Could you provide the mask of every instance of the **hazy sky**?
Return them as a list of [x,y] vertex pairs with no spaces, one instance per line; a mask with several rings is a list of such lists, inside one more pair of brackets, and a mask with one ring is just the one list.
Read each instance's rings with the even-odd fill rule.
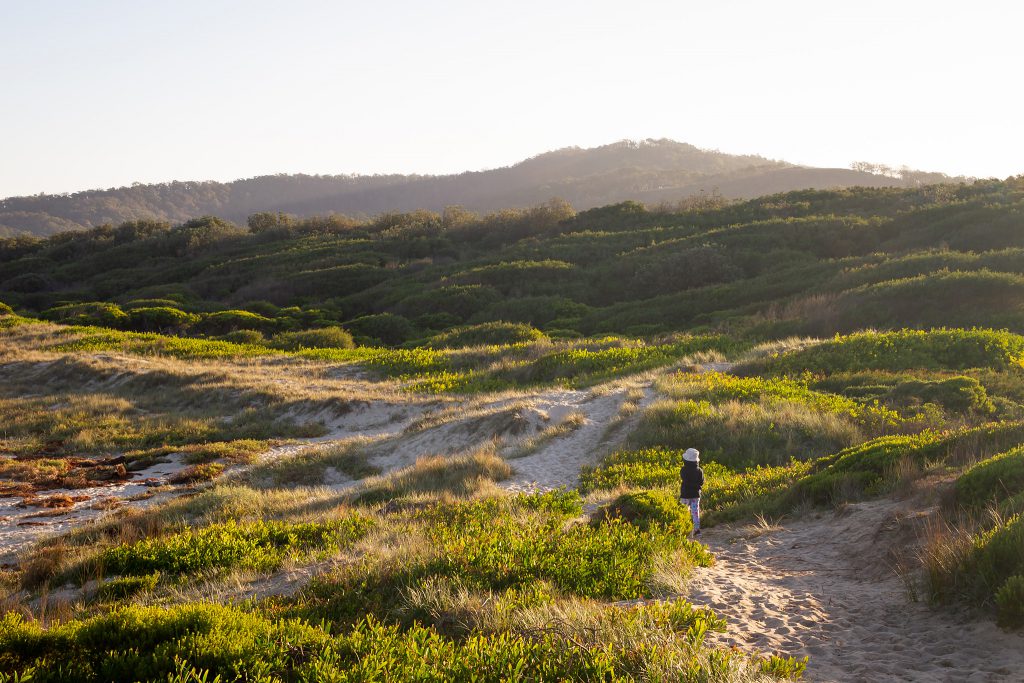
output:
[[1021,130],[1020,72],[1024,61],[1024,2],[914,1],[655,0],[359,2],[187,0],[88,1],[0,0],[0,197],[180,179],[226,180],[270,173],[449,172],[502,166],[555,147],[600,145],[626,138],[666,137],[728,152],[757,154],[812,165],[843,166],[858,159],[984,177],[1024,173],[1024,134]]

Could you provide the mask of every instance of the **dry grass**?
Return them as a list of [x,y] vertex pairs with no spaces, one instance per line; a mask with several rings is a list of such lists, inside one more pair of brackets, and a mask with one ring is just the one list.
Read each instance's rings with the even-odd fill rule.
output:
[[759,513],[754,515],[754,521],[738,528],[736,539],[742,539],[747,540],[784,530],[780,523],[781,519],[774,519]]
[[523,413],[533,408],[533,401],[524,400],[527,392],[517,392],[511,397],[505,393],[473,397],[463,402],[427,411],[408,425],[403,432],[407,435],[415,434],[450,424],[490,418],[500,413],[510,416]]
[[612,438],[636,418],[640,410],[641,405],[646,397],[646,392],[652,389],[648,386],[632,386],[626,390],[624,399],[616,414],[607,424],[602,434],[601,443],[611,442]]
[[688,594],[689,580],[693,571],[693,563],[686,551],[680,550],[664,556],[660,556],[655,559],[650,580],[650,588],[652,596],[664,598]]
[[787,303],[770,305],[763,315],[763,319],[767,321],[784,321],[799,320],[808,325],[823,329],[834,329],[838,320],[839,313],[837,305],[841,295],[835,293],[818,293],[797,298]]
[[403,392],[399,381],[368,379],[354,367],[322,361],[284,356],[224,359],[185,360],[155,355],[145,356],[109,351],[52,352],[46,349],[56,343],[67,343],[82,335],[59,325],[41,324],[0,330],[0,375],[12,394],[60,390],[69,386],[88,385],[97,391],[111,391],[135,401],[154,402],[168,408],[203,407],[224,407],[234,410],[255,403],[274,406],[282,411],[314,412],[327,407],[342,414],[361,402],[378,401],[400,404],[414,404],[425,400]]
[[565,416],[561,421],[548,427],[538,434],[515,444],[506,452],[505,457],[515,459],[530,456],[552,440],[568,435],[585,424],[587,419],[585,414],[579,411],[574,411]]
[[924,570],[927,588],[933,598],[949,595],[954,592],[953,582],[965,560],[970,556],[974,545],[974,533],[978,525],[976,520],[961,514],[955,517],[937,516],[930,518],[925,526],[919,552],[920,565]]
[[913,491],[913,483],[923,476],[923,468],[916,460],[905,453],[884,475],[884,480],[889,481],[897,497],[906,499]]
[[804,337],[795,336],[758,344],[744,353],[736,360],[741,364],[785,353],[799,350],[822,343],[820,339],[812,337]]
[[354,501],[364,503],[373,503],[401,498],[412,495],[445,495],[468,497],[496,492],[495,482],[509,478],[512,474],[512,467],[496,454],[492,443],[466,454],[447,457],[438,455],[421,457],[411,466],[388,474],[366,480],[353,494]]
[[817,411],[800,404],[786,403],[770,406],[731,400],[716,404],[668,401],[659,401],[648,408],[630,441],[638,447],[661,446],[668,448],[684,448],[699,442],[708,453],[717,453],[725,464],[748,463],[782,464],[788,461],[791,456],[800,459],[823,456],[864,440],[863,432],[845,416]]
[[371,463],[372,457],[367,449],[376,441],[367,437],[354,437],[349,439],[323,444],[315,444],[298,450],[295,454],[276,458],[248,469],[234,480],[266,488],[274,486],[312,486],[337,483],[344,478],[351,480],[361,480],[371,476],[381,474],[381,469]]

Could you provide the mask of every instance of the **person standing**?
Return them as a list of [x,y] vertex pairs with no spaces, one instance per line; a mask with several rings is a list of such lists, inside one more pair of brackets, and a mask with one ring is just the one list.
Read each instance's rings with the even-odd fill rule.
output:
[[688,448],[683,455],[683,463],[680,473],[681,480],[680,497],[682,503],[689,508],[693,523],[693,532],[694,536],[700,535],[700,497],[704,479],[703,471],[699,465],[699,451],[694,448]]

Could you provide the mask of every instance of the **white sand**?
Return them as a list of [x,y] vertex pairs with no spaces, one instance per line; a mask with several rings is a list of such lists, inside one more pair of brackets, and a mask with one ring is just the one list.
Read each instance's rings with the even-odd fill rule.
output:
[[[548,412],[552,425],[571,413],[578,412],[585,416],[584,423],[576,429],[541,445],[533,454],[511,461],[514,471],[513,477],[499,485],[509,490],[533,492],[550,490],[561,487],[574,488],[578,483],[581,466],[594,465],[605,455],[620,445],[628,429],[617,429],[611,434],[606,433],[610,424],[626,400],[628,386],[609,393],[581,391],[545,394],[536,399],[537,406]],[[644,395],[636,414],[654,397],[649,381],[632,385],[643,389]]]
[[710,607],[729,620],[728,633],[712,637],[711,642],[737,646],[746,651],[811,656],[806,681],[1024,681],[1024,634],[1004,632],[995,625],[990,615],[972,615],[909,600],[904,584],[890,565],[891,552],[912,543],[908,530],[915,513],[897,501],[881,500],[850,505],[841,517],[829,512],[759,535],[753,530],[722,527],[706,530],[701,538],[718,558],[715,568],[697,569],[688,598],[696,604]]

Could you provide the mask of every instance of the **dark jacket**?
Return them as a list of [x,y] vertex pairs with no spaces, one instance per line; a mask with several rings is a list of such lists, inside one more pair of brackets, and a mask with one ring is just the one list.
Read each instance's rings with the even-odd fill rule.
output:
[[704,475],[702,470],[696,462],[684,461],[683,465],[680,471],[681,480],[680,497],[686,499],[692,499],[699,498],[704,481]]

